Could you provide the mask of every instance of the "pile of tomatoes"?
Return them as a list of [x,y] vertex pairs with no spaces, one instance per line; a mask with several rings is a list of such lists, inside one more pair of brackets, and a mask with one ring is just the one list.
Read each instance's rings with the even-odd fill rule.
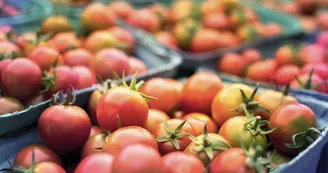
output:
[[257,39],[261,37],[269,37],[280,34],[284,30],[278,23],[271,23],[265,24],[261,23],[260,19],[252,9],[244,6],[237,0],[209,0],[199,3],[188,0],[179,0],[172,3],[169,7],[156,3],[142,9],[135,9],[126,2],[112,2],[109,6],[117,15],[125,20],[129,24],[135,27],[141,28],[153,34],[156,39],[161,43],[171,48],[180,49],[197,53],[212,51],[224,48],[237,46],[245,42]]
[[223,56],[222,59],[217,62],[217,67],[218,71],[250,79],[254,81],[265,82],[281,85],[287,85],[289,82],[293,88],[313,90],[324,93],[328,93],[328,88],[327,84],[328,74],[327,53],[326,49],[328,41],[328,32],[322,32],[317,38],[316,42],[312,44],[289,44],[283,45],[277,49],[273,59],[262,59],[261,53],[255,49],[248,49],[240,54],[236,53],[228,53]]
[[[301,151],[307,148],[322,133],[317,128],[317,121],[314,112],[307,106],[300,103],[293,97],[279,91],[271,90],[263,90],[257,93],[257,89],[241,83],[235,83],[224,86],[220,78],[211,73],[201,72],[193,75],[183,84],[176,80],[165,78],[153,78],[145,82],[137,82],[135,75],[128,86],[123,78],[122,83],[112,80],[101,85],[91,95],[88,106],[88,113],[80,107],[74,106],[74,96],[69,89],[64,100],[61,93],[56,94],[52,100],[52,105],[42,113],[38,122],[38,132],[45,145],[33,145],[27,146],[17,153],[13,164],[15,169],[28,169],[34,172],[51,172],[62,173],[66,172],[85,173],[95,172],[102,173],[202,173],[206,170],[211,173],[236,172],[265,172],[289,161]],[[78,162],[68,165],[60,159],[68,156],[80,158]]]

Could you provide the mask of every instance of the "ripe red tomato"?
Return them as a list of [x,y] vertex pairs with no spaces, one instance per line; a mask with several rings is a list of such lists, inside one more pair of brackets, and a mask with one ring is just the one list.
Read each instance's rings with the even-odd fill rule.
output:
[[237,46],[239,45],[241,41],[238,37],[238,36],[233,33],[229,31],[224,31],[226,32],[221,32],[220,35],[219,44],[219,48],[227,48]]
[[226,73],[233,75],[239,76],[243,76],[243,75],[246,65],[248,65],[247,62],[244,57],[236,53],[227,53],[218,61],[217,66],[218,71]]
[[227,30],[231,28],[231,24],[229,18],[221,11],[217,11],[209,13],[208,13],[203,16],[203,21],[205,26],[213,29],[222,30]]
[[275,59],[279,67],[280,66],[287,64],[291,64],[299,66],[302,63],[300,58],[299,57],[299,52],[297,52],[296,47],[289,45],[284,45],[277,50],[275,54]]
[[94,32],[85,40],[84,44],[84,48],[91,52],[91,53],[95,53],[103,49],[108,48],[112,48],[117,47],[117,46],[119,42],[118,38],[115,37],[110,31],[106,30],[100,30]]
[[108,79],[112,79],[114,78],[114,74],[115,72],[118,76],[122,76],[124,71],[128,71],[129,69],[129,63],[127,55],[122,51],[117,49],[111,48],[107,48],[109,49],[104,49],[100,51],[96,54],[94,58],[91,62],[91,68],[104,80]]
[[70,66],[75,66],[80,65],[85,66],[89,66],[90,63],[93,57],[89,51],[85,49],[81,48],[76,49],[70,50],[65,53],[63,57],[64,63],[65,65]]
[[163,157],[162,156],[163,168],[164,172],[162,173],[203,173],[205,170],[205,168],[201,161],[196,157],[190,154],[185,153],[176,151],[168,154]]
[[197,53],[204,52],[213,51],[218,49],[220,45],[220,40],[219,42],[220,37],[220,33],[217,31],[213,29],[205,28],[207,29],[201,29],[196,32],[192,39],[191,45],[191,49],[192,51]]
[[106,140],[109,135],[105,132],[102,132],[90,137],[85,143],[82,149],[81,154],[81,159],[82,159],[94,153],[98,153],[103,151],[102,150],[101,148],[103,147]]
[[129,57],[128,62],[129,60],[129,67],[130,65],[128,72],[128,74],[136,74],[134,73],[138,72],[138,74],[142,74],[146,72],[147,70],[147,68],[144,62],[143,63],[140,59],[133,57]]
[[73,28],[67,17],[58,15],[52,15],[44,20],[41,26],[40,31],[42,34],[51,33],[55,34],[63,32],[72,31],[73,29]]
[[[191,141],[185,134],[186,133],[195,136],[196,134],[194,130],[190,124],[189,123],[179,119],[171,119],[156,125],[152,130],[152,134],[153,134],[157,141],[159,150],[162,155],[175,151],[182,151],[188,146]],[[167,131],[165,126],[167,126],[172,130],[168,131]],[[174,135],[169,135],[169,133],[174,133]],[[177,140],[177,143],[172,142]]]
[[1,107],[0,112],[0,116],[4,114],[16,112],[16,111],[20,111],[24,110],[24,106],[19,101],[14,98],[8,97],[0,97],[0,103]]
[[172,79],[160,78],[153,78],[149,80],[144,84],[140,91],[145,94],[154,97],[158,99],[159,100],[150,100],[149,103],[152,108],[160,110],[166,113],[170,113],[171,112],[180,106],[181,98],[181,89],[180,85],[182,85],[177,81]]
[[153,127],[154,127],[158,124],[164,122],[162,121],[166,121],[170,119],[170,117],[165,113],[159,110],[153,109],[149,109],[148,117],[146,123],[145,122],[144,128],[151,132]]
[[83,159],[79,164],[75,170],[75,173],[88,173],[92,172],[103,173],[111,173],[112,171],[112,166],[114,158],[113,156],[107,153],[101,152],[99,153],[95,153]]
[[91,126],[91,130],[90,133],[89,138],[102,132],[103,132],[105,131],[100,128],[101,127],[96,126],[92,125],[94,126]]
[[32,50],[28,56],[28,58],[38,64],[42,71],[44,71],[50,69],[52,65],[53,65],[57,58],[58,56],[58,62],[59,64],[63,64],[63,60],[62,57],[58,51],[52,48],[43,46],[38,46]]
[[158,17],[152,10],[148,9],[139,9],[141,10],[136,10],[132,12],[130,16],[127,18],[127,22],[131,25],[135,27],[139,27],[149,32],[153,32],[153,33],[159,30],[160,28],[160,21]]
[[292,143],[292,136],[298,133],[307,131],[311,127],[317,127],[317,121],[314,113],[308,106],[298,103],[292,103],[294,104],[284,105],[280,107],[271,115],[269,128],[271,129],[276,127],[276,130],[269,134],[270,141],[277,150],[286,154],[293,156],[299,153],[301,150],[289,148],[285,146],[285,143]]
[[11,59],[2,59],[4,60],[0,60],[0,82],[1,84],[2,73],[3,69],[13,60]]
[[47,173],[45,172],[50,173],[66,173],[66,171],[59,165],[53,162],[42,162],[37,164],[36,164],[34,168],[33,173]]
[[115,156],[112,166],[112,173],[164,173],[163,171],[161,157],[157,150],[151,147],[142,145],[140,144],[134,144],[136,145],[131,145],[122,150],[117,156]]
[[[247,67],[245,77],[246,75],[246,78],[256,81],[267,82],[271,82],[277,67],[277,65],[276,61],[272,60],[264,60],[266,61],[262,61],[256,62]],[[258,72],[260,71],[261,73]]]
[[313,73],[319,76],[323,79],[325,80],[328,79],[328,65],[324,63],[315,63],[313,64],[308,64],[302,67],[301,72],[299,73],[304,74],[309,74],[312,69],[314,69],[314,72]]
[[310,78],[310,75],[308,74],[304,74],[300,76],[297,76],[301,83],[295,79],[291,81],[291,86],[292,88],[303,89],[314,90],[319,92],[328,93],[328,86],[324,83],[325,81],[319,76],[315,74],[312,75],[310,85],[307,84],[307,82]]
[[[3,90],[6,95],[10,96],[22,101],[26,100],[38,94],[39,91],[41,87],[41,83],[42,77],[41,71],[37,64],[30,60],[26,58],[19,58],[14,60],[13,60],[3,69],[2,74],[1,82]],[[23,85],[24,89],[21,89]]]
[[304,64],[315,63],[324,63],[325,61],[325,52],[326,52],[325,48],[317,44],[313,44],[305,46],[301,49],[300,56],[300,57],[302,61]]
[[170,48],[176,49],[178,48],[177,46],[177,42],[175,38],[170,32],[164,31],[160,31],[155,34],[155,37],[157,41],[165,46],[169,47]]
[[77,48],[81,46],[81,41],[77,38],[75,33],[73,32],[63,32],[55,35],[52,39],[52,43],[59,52],[63,53],[69,49],[71,47]]
[[255,49],[246,49],[246,50],[242,52],[242,55],[244,59],[246,62],[246,64],[248,64],[259,61],[263,58],[260,51],[259,51]]
[[186,115],[181,119],[185,120],[192,126],[196,133],[196,136],[198,136],[204,133],[204,126],[206,123],[207,128],[209,133],[216,133],[218,132],[218,128],[214,121],[207,115],[206,114],[198,113],[190,113]]
[[97,105],[99,100],[103,93],[96,89],[97,90],[94,90],[89,99],[88,106],[88,113],[90,118],[92,122],[92,123],[97,124],[98,124],[96,113]]
[[108,30],[117,38],[120,43],[119,47],[120,46],[126,53],[133,53],[135,45],[135,41],[134,37],[131,33],[124,29],[120,27],[116,26],[109,28]]
[[34,152],[35,160],[34,160],[36,164],[42,162],[53,162],[59,164],[57,165],[62,165],[61,159],[59,157],[55,152],[48,148],[42,145],[29,145],[20,150],[16,155],[14,161],[14,165],[16,166],[20,166],[24,168],[29,169],[32,163],[32,152]]
[[221,79],[214,74],[206,72],[201,72],[195,74],[188,79],[185,83],[183,87],[182,94],[182,110],[187,113],[192,112],[198,112],[202,113],[209,114],[211,110],[211,105],[212,101],[215,96],[223,87],[223,85]]
[[113,2],[109,4],[109,9],[114,11],[115,15],[124,19],[127,19],[133,11],[134,10],[132,6],[127,2],[121,1],[113,1]]
[[85,66],[76,66],[71,68],[75,71],[78,76],[78,84],[76,85],[76,89],[82,89],[90,87],[95,84],[97,84],[97,81],[96,76],[94,71],[89,68]]
[[300,70],[298,66],[290,64],[287,64],[282,66],[277,69],[274,75],[274,82],[278,84],[279,85],[286,85],[291,82],[294,78],[300,74]]
[[107,152],[114,155],[115,156],[121,151],[125,148],[130,145],[139,143],[153,148],[158,151],[157,143],[152,134],[145,129],[137,126],[130,126],[128,127],[124,127],[119,129],[115,131],[110,135],[107,138],[102,149],[105,152]]
[[0,41],[0,54],[5,54],[10,55],[14,52],[18,53],[19,56],[20,54],[20,50],[18,46],[13,43],[10,42],[5,40],[6,41]]
[[[54,78],[50,77],[49,79],[50,81],[52,80],[54,81],[54,85],[52,85],[51,84],[49,92],[53,94],[56,93],[60,91],[65,91],[68,89],[72,88],[76,89],[79,83],[79,77],[78,75],[71,67],[67,66],[59,66],[49,70],[48,75],[49,73],[49,76],[55,75]],[[54,74],[53,72],[54,69]]]
[[117,19],[116,15],[115,14],[112,10],[108,10],[108,8],[104,5],[99,3],[95,3],[87,6],[84,10],[81,16],[81,18],[82,26],[89,31],[94,31],[103,29],[107,29],[109,27],[114,25]]
[[84,143],[88,140],[90,134],[91,126],[90,120],[86,112],[81,108],[77,106],[67,105],[55,105],[48,108],[42,113],[38,122],[38,131],[42,140],[51,148],[59,151],[66,152],[82,147]]

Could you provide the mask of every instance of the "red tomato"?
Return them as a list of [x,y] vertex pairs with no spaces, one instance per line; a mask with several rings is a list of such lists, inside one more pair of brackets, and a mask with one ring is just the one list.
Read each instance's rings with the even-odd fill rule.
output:
[[0,41],[0,54],[6,54],[10,55],[14,52],[18,53],[19,56],[20,54],[20,50],[18,46],[13,43],[12,43],[8,41]]
[[81,159],[82,159],[94,153],[97,153],[102,152],[102,147],[103,147],[106,140],[109,135],[105,132],[102,132],[90,137],[85,143],[82,149],[81,154]]
[[211,105],[212,101],[215,96],[223,87],[223,85],[221,79],[214,74],[206,72],[201,72],[195,74],[188,79],[184,85],[182,92],[182,110],[187,113],[192,112],[198,112],[202,113],[209,114],[211,110]]
[[109,4],[110,11],[111,10],[113,10],[115,14],[119,17],[126,19],[128,18],[133,11],[134,10],[132,6],[127,2],[121,1],[113,1],[113,2]]
[[218,61],[217,66],[218,71],[230,74],[232,75],[241,76],[243,75],[244,69],[246,67],[247,63],[247,61],[240,55],[236,53],[228,53],[224,55],[221,60]]
[[247,156],[245,156],[244,151],[240,148],[232,148],[227,150],[222,153],[212,162],[211,166],[210,173],[226,173],[231,172],[250,173],[256,173],[256,171],[254,168],[250,168],[247,164]]
[[199,29],[195,34],[192,39],[191,45],[191,49],[192,51],[197,53],[204,52],[213,51],[218,49],[220,45],[220,40],[219,42],[220,37],[220,33],[217,31],[213,29]]
[[208,13],[203,16],[203,21],[205,26],[214,29],[223,30],[227,30],[231,28],[230,20],[229,19],[224,13],[219,11],[215,11],[215,12]]
[[107,152],[114,155],[115,156],[121,151],[128,146],[139,143],[153,148],[158,151],[157,143],[152,134],[145,129],[142,128],[137,126],[130,126],[128,127],[124,127],[119,129],[115,131],[110,135],[107,138],[102,149],[105,152]]
[[88,139],[90,134],[91,126],[90,120],[86,112],[81,108],[76,106],[66,105],[55,105],[48,108],[42,113],[38,122],[38,131],[42,140],[51,148],[60,151],[65,152],[80,148]]
[[181,98],[181,87],[178,85],[182,85],[177,81],[172,79],[160,78],[153,78],[149,80],[144,84],[140,91],[145,94],[154,97],[158,99],[159,100],[150,100],[149,103],[152,108],[160,110],[166,113],[169,113],[180,106]]
[[242,55],[247,64],[259,61],[263,58],[260,51],[259,51],[255,49],[245,49],[247,50],[243,51]]
[[96,54],[94,58],[91,62],[91,67],[103,80],[110,79],[114,78],[114,73],[117,73],[118,76],[122,76],[124,71],[128,71],[129,69],[129,63],[127,55],[122,51],[117,49],[111,48],[107,48],[109,49],[104,49],[100,51]]
[[28,56],[28,58],[38,64],[42,71],[44,71],[50,69],[52,65],[53,65],[57,58],[58,56],[58,62],[59,64],[63,64],[63,60],[62,57],[58,51],[52,48],[43,46],[38,46],[32,50]]
[[54,79],[49,79],[54,81],[54,85],[50,87],[50,93],[56,93],[60,91],[65,91],[68,89],[72,88],[76,89],[79,83],[79,77],[78,75],[71,67],[67,66],[59,66],[52,69],[50,69],[48,73],[50,76],[54,75],[53,73],[53,69],[55,74]]
[[73,29],[73,28],[67,17],[58,15],[52,15],[44,20],[41,26],[40,31],[42,34],[51,33],[55,34],[63,32],[72,31]]
[[224,10],[222,5],[219,1],[213,0],[207,0],[209,1],[204,1],[201,6],[201,10],[203,14],[206,14],[217,11],[223,12],[223,10]]
[[75,71],[78,76],[78,83],[76,87],[76,89],[82,89],[90,87],[95,84],[97,84],[97,80],[94,71],[89,68],[85,66],[76,66],[71,68]]
[[89,138],[102,132],[104,132],[100,127],[96,126],[91,126],[91,130],[90,133]]
[[159,110],[153,109],[149,109],[148,117],[146,123],[145,122],[144,128],[151,132],[153,127],[154,127],[158,124],[164,122],[162,121],[166,121],[170,119],[170,117],[165,113]]
[[131,25],[135,27],[139,27],[149,32],[155,32],[159,30],[160,28],[160,21],[158,17],[152,10],[148,9],[142,9],[134,11],[133,11],[131,15],[127,18],[127,22]]
[[317,121],[314,113],[308,106],[298,103],[286,105],[280,107],[271,115],[269,128],[271,129],[277,127],[273,132],[269,134],[270,141],[277,150],[286,154],[294,156],[301,151],[297,149],[293,149],[286,147],[284,143],[292,143],[292,136],[296,134],[301,132],[305,132],[308,128],[313,127],[317,128]]
[[219,42],[219,48],[225,48],[234,47],[239,45],[241,41],[236,35],[229,31],[224,31],[226,32],[222,32],[220,33]]
[[42,145],[29,145],[20,150],[16,155],[14,161],[14,165],[16,166],[20,166],[24,168],[29,169],[31,165],[32,161],[32,152],[34,152],[35,160],[35,162],[36,164],[42,162],[53,162],[59,164],[57,165],[62,165],[61,159],[59,157],[55,152],[46,147]]
[[91,4],[86,7],[81,15],[81,18],[82,26],[89,31],[94,31],[108,28],[109,27],[115,25],[115,23],[117,19],[115,14],[112,10],[108,10],[108,9],[105,5],[98,3],[93,3],[95,4]]
[[300,53],[300,57],[302,61],[304,64],[315,63],[321,63],[325,62],[325,48],[321,46],[316,44],[311,44],[313,45],[308,45],[302,48]]
[[323,47],[327,47],[328,45],[328,32],[326,31],[321,32],[318,36],[317,35],[316,42],[317,44],[323,46]]
[[129,57],[128,62],[129,60],[129,67],[130,65],[128,72],[128,74],[136,74],[134,73],[138,72],[138,74],[142,74],[146,72],[147,70],[147,68],[144,62],[143,62],[137,58],[133,57]]
[[80,48],[76,49],[70,50],[65,53],[63,57],[64,61],[64,64],[68,66],[76,66],[78,65],[89,66],[90,63],[93,57],[92,57],[91,53],[87,50],[82,48]]
[[169,12],[168,8],[164,5],[160,3],[153,3],[153,4],[149,6],[149,9],[153,11],[159,18],[161,26],[161,27],[165,27],[168,22],[169,18]]
[[204,133],[204,126],[206,123],[207,128],[209,133],[216,133],[218,132],[218,128],[214,121],[207,115],[206,114],[198,113],[190,113],[186,115],[181,119],[185,120],[192,126],[196,133],[196,136],[198,136]]
[[178,48],[177,46],[177,42],[175,38],[170,32],[164,31],[160,31],[155,34],[155,37],[157,41],[165,46],[169,47],[170,48],[176,49]]
[[57,34],[52,38],[52,42],[55,47],[58,51],[62,53],[66,51],[71,47],[77,48],[81,46],[81,42],[76,36],[74,32],[62,32]]
[[111,173],[112,171],[112,166],[114,158],[113,156],[107,153],[106,153],[100,152],[102,153],[95,153],[83,159],[79,164],[75,170],[75,173],[88,173],[92,172],[103,173]]
[[100,30],[94,32],[85,40],[84,44],[84,48],[91,52],[92,53],[96,53],[101,50],[107,48],[112,48],[117,47],[117,46],[119,42],[118,38],[115,37],[110,31],[106,30]]
[[[277,63],[273,60],[264,60],[266,61],[262,61],[256,62],[247,67],[246,74],[245,73],[246,78],[256,81],[267,82],[271,82],[277,67]],[[260,72],[262,73],[259,73]]]
[[286,64],[301,65],[301,59],[299,57],[299,53],[296,49],[298,48],[288,45],[284,45],[277,50],[275,54],[275,59],[279,67]]
[[287,64],[282,66],[277,69],[274,75],[274,82],[275,82],[279,85],[286,85],[294,79],[295,77],[296,76],[300,74],[300,70],[298,66],[290,64]]
[[[23,101],[28,99],[38,94],[39,91],[41,87],[41,83],[42,77],[41,71],[37,64],[30,60],[25,58],[20,58],[13,60],[3,69],[2,73],[1,82],[4,93],[7,95]],[[24,87],[24,89],[21,88]]]
[[18,111],[20,111],[24,110],[24,106],[17,100],[13,98],[9,97],[0,97],[0,116],[4,114],[11,113]]
[[10,59],[4,59],[0,61],[0,82],[1,84],[2,73],[3,69],[13,60]]
[[97,118],[96,115],[96,111],[98,102],[103,93],[96,89],[97,90],[94,90],[89,99],[88,106],[88,113],[91,120],[94,124],[98,124]]
[[301,72],[299,73],[304,74],[309,74],[312,69],[314,69],[314,74],[318,75],[319,76],[323,79],[325,80],[328,79],[328,65],[324,63],[316,63],[314,64],[308,64],[302,67]]
[[42,162],[37,164],[36,164],[34,168],[33,173],[66,173],[66,172],[62,167],[55,163],[51,162]]
[[180,152],[176,151],[178,152],[173,152],[168,154],[163,157],[162,156],[163,168],[164,172],[162,173],[203,173],[205,170],[205,168],[201,161],[196,157],[190,154],[184,153],[185,152]]
[[302,82],[300,83],[295,79],[291,81],[291,85],[289,85],[293,88],[303,89],[314,90],[319,92],[328,93],[328,86],[326,85],[324,80],[319,76],[315,74],[312,75],[310,85],[307,84],[307,81],[311,79],[310,78],[309,74],[304,74],[300,76],[298,76],[298,79]]
[[131,33],[124,29],[116,26],[109,28],[109,31],[117,38],[121,45],[119,45],[125,52],[129,53],[133,53],[135,45],[135,41],[134,37]]
[[[195,136],[196,134],[194,130],[190,124],[189,123],[179,119],[171,119],[156,125],[152,130],[152,133],[158,142],[158,147],[161,154],[164,155],[171,152],[176,151],[182,151],[188,146],[191,141],[185,134],[186,133]],[[171,130],[170,132],[175,134],[170,136],[168,131],[166,131],[165,124],[166,122],[168,126],[169,126]],[[183,125],[180,130],[176,128],[182,125]],[[173,145],[173,141],[177,141],[179,143],[174,144]],[[166,138],[163,140],[158,140],[162,138]],[[178,132],[173,132],[176,131]]]
[[122,150],[117,156],[115,156],[112,167],[112,173],[163,173],[162,169],[162,164],[161,157],[157,150],[151,147],[142,145],[140,144],[134,144],[136,145],[131,145]]

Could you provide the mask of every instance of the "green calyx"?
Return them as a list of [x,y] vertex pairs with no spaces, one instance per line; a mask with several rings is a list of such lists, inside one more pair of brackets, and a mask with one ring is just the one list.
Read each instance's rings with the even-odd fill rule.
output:
[[44,89],[40,91],[40,93],[44,93],[49,91],[55,86],[55,82],[56,74],[55,70],[53,69],[51,73],[49,73],[45,71],[43,75],[45,76],[42,79],[42,84],[44,87]]
[[118,87],[120,83],[119,80],[109,80],[111,79],[104,81],[103,81],[101,77],[98,75],[96,75],[97,80],[99,84],[98,86],[97,84],[97,90],[102,94],[103,94],[107,91],[112,88],[114,88]]
[[248,35],[247,39],[248,41],[257,39],[257,37],[258,39],[260,35],[258,31],[251,25],[247,25],[246,28],[247,26],[246,30],[247,28],[247,37]]
[[186,120],[185,120],[177,127],[173,130],[167,123],[166,121],[162,122],[164,123],[164,128],[167,134],[166,136],[163,136],[156,139],[157,142],[165,142],[170,141],[178,151],[180,149],[179,140],[180,139],[186,135],[183,133],[181,133],[181,130],[184,125],[186,122]]
[[18,57],[18,52],[13,52],[10,54],[5,54],[7,53],[0,54],[0,61],[4,60],[5,59],[14,59]]
[[47,33],[42,35],[40,32],[37,32],[36,35],[36,39],[34,40],[24,40],[26,41],[30,44],[35,46],[39,44],[38,43],[42,42],[43,41],[47,41],[55,34],[51,33]]
[[295,134],[292,137],[292,143],[284,143],[286,147],[291,148],[303,150],[307,148],[309,146],[320,136],[321,136],[321,132],[325,129],[319,130],[314,127],[312,127],[306,130],[306,131]]
[[271,159],[266,157],[262,157],[261,154],[262,153],[264,149],[260,145],[254,146],[254,140],[248,150],[247,150],[244,143],[242,141],[241,146],[242,150],[243,148],[244,153],[247,158],[246,160],[246,164],[249,168],[253,168],[255,169],[257,173],[266,173],[265,168],[270,164],[271,160]]
[[74,104],[76,100],[76,96],[75,95],[72,91],[71,89],[67,89],[66,96],[66,98],[64,92],[62,91],[57,92],[53,97],[50,104],[53,105],[72,105]]
[[312,77],[314,72],[314,68],[312,68],[309,74],[308,78],[304,84],[302,81],[297,77],[299,76],[295,76],[295,78],[297,81],[300,87],[304,89],[310,90],[314,90],[320,86],[324,84],[325,84],[327,83],[323,83],[315,84],[315,86],[312,82]]
[[8,171],[14,173],[33,173],[35,168],[36,163],[35,162],[35,155],[33,150],[32,153],[32,159],[30,168],[28,169],[25,168],[20,166],[12,166],[12,165],[9,161],[9,163],[11,166],[11,168],[9,168],[1,169],[0,171]]
[[208,135],[207,126],[205,123],[204,127],[204,131],[203,138],[201,139],[195,137],[189,134],[187,134],[190,139],[196,144],[196,146],[194,150],[197,152],[205,152],[209,159],[212,160],[213,160],[214,154],[213,156],[213,151],[224,151],[231,147],[229,145],[229,144],[219,140],[214,141],[210,141]]

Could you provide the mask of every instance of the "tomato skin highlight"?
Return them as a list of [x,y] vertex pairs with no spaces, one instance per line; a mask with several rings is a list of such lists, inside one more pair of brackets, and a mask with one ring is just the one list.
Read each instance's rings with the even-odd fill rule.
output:
[[156,149],[154,150],[158,150],[157,143],[152,134],[145,129],[137,126],[130,126],[128,127],[124,127],[119,129],[115,131],[110,135],[107,138],[102,149],[104,151],[102,152],[107,152],[115,156],[121,151],[125,148],[130,145],[139,143],[150,147]]
[[75,170],[75,172],[73,173],[88,173],[92,172],[103,173],[111,173],[112,171],[112,166],[114,158],[113,156],[107,153],[101,152],[99,153],[95,153],[84,158],[79,164]]
[[143,126],[146,122],[148,116],[148,112],[149,108],[147,103],[143,97],[137,92],[130,89],[126,87],[116,87],[118,88],[113,88],[104,93],[100,98],[97,104],[97,108],[96,112],[97,120],[101,128],[109,131],[113,131],[117,129],[118,121],[118,115],[121,121],[122,127],[129,126]]
[[34,169],[33,172],[34,173],[66,173],[66,172],[62,167],[55,163],[51,162],[43,162],[36,164]]
[[102,150],[98,148],[102,148],[105,142],[108,135],[106,134],[108,133],[102,132],[104,133],[99,133],[95,135],[90,137],[85,143],[82,149],[81,154],[81,159],[82,159],[94,153],[98,153],[103,151]]
[[162,156],[163,168],[164,172],[162,173],[203,173],[205,170],[205,168],[201,161],[196,157],[190,154],[185,153],[176,151],[168,154],[163,157]]
[[87,114],[82,108],[75,106],[56,105],[51,107],[50,107],[43,112],[40,117],[38,124],[38,131],[42,140],[51,148],[55,150],[66,152],[71,151],[80,147],[82,147],[89,137],[91,128],[90,120]]
[[78,76],[78,83],[76,87],[76,89],[82,89],[90,87],[95,84],[97,84],[97,81],[96,76],[94,71],[87,67],[83,66],[76,66],[71,68],[75,71]]
[[188,79],[185,83],[183,87],[182,94],[182,101],[181,103],[182,109],[185,113],[196,112],[202,113],[209,114],[211,110],[211,105],[212,101],[217,93],[218,92],[223,88],[223,85],[221,79],[215,75],[211,73],[205,72],[201,72],[195,74]]
[[163,171],[161,157],[159,153],[154,149],[152,147],[146,146],[139,144],[134,144],[136,145],[131,145],[122,150],[114,159],[112,169],[112,173],[164,173]]
[[300,150],[287,148],[283,143],[292,143],[292,136],[297,133],[305,131],[311,127],[317,127],[317,121],[314,112],[310,108],[305,105],[298,103],[293,104],[285,105],[278,108],[271,116],[269,121],[270,123],[269,128],[271,129],[277,127],[277,129],[271,133],[269,135],[270,140],[274,147],[280,152],[284,153],[288,155],[293,156],[299,153]]
[[159,110],[153,109],[149,109],[148,117],[146,122],[144,126],[144,128],[148,130],[150,132],[152,131],[152,127],[153,128],[158,124],[164,122],[162,121],[166,121],[170,119],[170,117],[165,113]]
[[218,128],[214,121],[208,116],[206,114],[198,113],[191,113],[186,115],[181,119],[186,120],[192,126],[196,133],[196,136],[198,136],[204,133],[204,125],[206,124],[208,131],[208,133],[216,133],[218,132]]

